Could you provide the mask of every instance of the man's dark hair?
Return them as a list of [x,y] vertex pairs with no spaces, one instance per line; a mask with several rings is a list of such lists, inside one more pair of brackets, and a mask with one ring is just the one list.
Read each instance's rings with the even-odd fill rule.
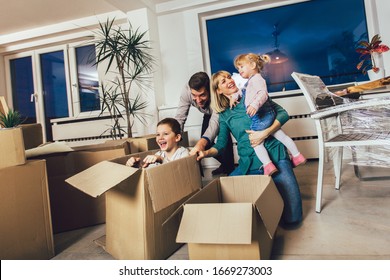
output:
[[198,72],[194,74],[193,74],[190,79],[188,83],[190,89],[194,89],[194,90],[198,91],[202,88],[205,87],[208,92],[210,89],[210,79],[207,73],[203,72]]

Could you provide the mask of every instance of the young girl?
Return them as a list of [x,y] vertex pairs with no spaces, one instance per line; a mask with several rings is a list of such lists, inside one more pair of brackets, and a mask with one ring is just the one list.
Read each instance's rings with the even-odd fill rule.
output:
[[[145,168],[152,164],[158,165],[164,163],[188,156],[189,152],[187,148],[179,146],[179,143],[182,139],[181,132],[181,128],[179,123],[176,119],[172,118],[166,118],[157,123],[157,128],[156,141],[160,148],[160,151],[153,155],[149,155],[144,158],[141,166]],[[140,163],[141,159],[138,157],[131,157],[126,164],[128,166],[133,166]]]
[[[263,130],[271,125],[275,119],[275,113],[271,105],[266,85],[266,82],[260,73],[266,63],[270,63],[270,57],[266,55],[261,56],[253,53],[249,53],[247,54],[242,54],[236,57],[234,63],[235,66],[243,78],[248,80],[246,84],[242,90],[235,94],[230,99],[230,107],[234,106],[238,101],[239,97],[244,96],[246,109],[247,114],[251,117],[251,130]],[[275,138],[285,145],[291,154],[293,166],[295,167],[306,162],[306,158],[301,154],[292,139],[280,129],[272,134]],[[263,143],[253,148],[263,165],[265,175],[271,175],[278,171],[274,164],[272,162]]]

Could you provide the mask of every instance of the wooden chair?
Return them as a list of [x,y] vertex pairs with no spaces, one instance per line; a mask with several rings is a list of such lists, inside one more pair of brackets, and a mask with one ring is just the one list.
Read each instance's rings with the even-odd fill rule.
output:
[[[316,197],[316,212],[320,213],[322,204],[322,195],[325,157],[327,148],[334,147],[336,150],[333,160],[335,176],[335,189],[339,190],[340,186],[343,151],[343,147],[366,146],[377,146],[390,145],[390,131],[377,131],[370,129],[365,132],[360,131],[356,133],[343,133],[342,123],[340,117],[342,113],[353,114],[356,110],[373,107],[378,108],[390,105],[390,98],[377,98],[361,100],[357,100],[343,103],[344,98],[338,97],[330,92],[320,77],[293,72],[292,76],[302,91],[311,110],[311,118],[314,120],[318,136],[319,154],[319,160],[318,175]],[[318,110],[318,99],[327,99],[333,102],[332,106]],[[334,122],[334,129],[330,129],[326,124],[330,121]]]

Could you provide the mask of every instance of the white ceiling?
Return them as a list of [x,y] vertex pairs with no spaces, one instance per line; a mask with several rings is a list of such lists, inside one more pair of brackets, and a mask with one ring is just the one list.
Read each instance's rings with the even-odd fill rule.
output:
[[44,26],[72,20],[92,16],[120,10],[124,12],[144,7],[148,7],[154,10],[156,5],[166,2],[170,2],[172,0],[0,0],[0,36],[17,32],[36,28]]

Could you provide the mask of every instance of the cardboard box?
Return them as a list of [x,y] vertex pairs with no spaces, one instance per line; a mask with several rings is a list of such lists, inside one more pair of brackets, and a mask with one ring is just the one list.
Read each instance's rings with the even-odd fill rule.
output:
[[[147,135],[140,137],[127,138],[131,141],[131,147],[133,152],[141,152],[160,149],[156,141],[156,134],[149,134],[151,135]],[[184,147],[189,147],[188,132],[183,132],[182,139],[182,140],[179,144]]]
[[27,161],[25,165],[11,167],[0,169],[0,255],[0,259],[4,260],[25,259],[29,260],[34,259],[51,259],[54,255],[54,249],[50,213],[48,189],[45,163],[44,159],[35,161]]
[[184,205],[184,211],[176,241],[188,243],[189,259],[216,259],[220,260],[255,259],[269,259],[276,229],[280,220],[283,208],[283,201],[270,176],[249,175],[233,177],[221,177],[212,181],[203,189],[188,200]]
[[23,135],[21,128],[0,128],[0,169],[13,166],[25,164],[26,160],[24,144]]
[[6,101],[4,96],[0,96],[0,113],[4,114],[4,115],[8,114],[9,109]]
[[96,199],[89,196],[71,187],[65,180],[70,177],[94,165],[99,162],[112,159],[126,155],[130,152],[130,143],[125,140],[118,142],[109,142],[101,144],[77,147],[73,147],[73,151],[49,154],[33,157],[35,159],[45,159],[47,163],[48,180],[49,184],[50,203],[52,218],[53,233],[57,233],[80,228],[104,223],[106,219],[105,212],[105,199],[104,195]]
[[71,185],[93,197],[97,197],[106,193],[106,249],[115,259],[165,259],[177,250],[183,244],[178,244],[175,240],[181,217],[176,216],[164,223],[185,200],[190,196],[201,189],[202,185],[199,166],[194,156],[180,159],[157,166],[141,169],[125,166],[126,161],[132,156],[138,156],[142,158],[149,154],[156,153],[153,151],[125,156],[111,161],[104,161],[66,180]]
[[22,129],[23,134],[24,146],[26,150],[31,149],[37,147],[42,144],[43,144],[43,136],[42,125],[39,123],[35,123],[31,124],[22,124],[18,126]]

